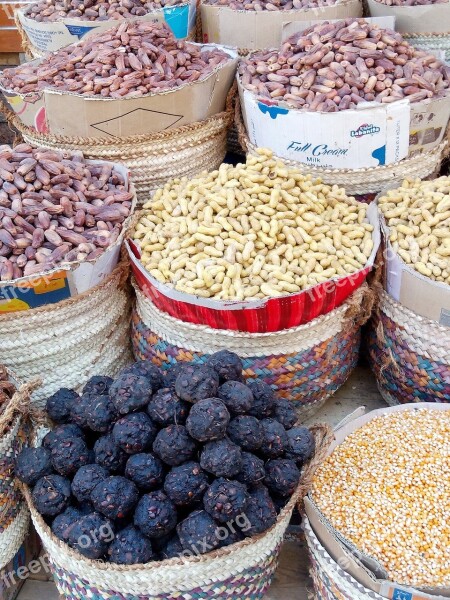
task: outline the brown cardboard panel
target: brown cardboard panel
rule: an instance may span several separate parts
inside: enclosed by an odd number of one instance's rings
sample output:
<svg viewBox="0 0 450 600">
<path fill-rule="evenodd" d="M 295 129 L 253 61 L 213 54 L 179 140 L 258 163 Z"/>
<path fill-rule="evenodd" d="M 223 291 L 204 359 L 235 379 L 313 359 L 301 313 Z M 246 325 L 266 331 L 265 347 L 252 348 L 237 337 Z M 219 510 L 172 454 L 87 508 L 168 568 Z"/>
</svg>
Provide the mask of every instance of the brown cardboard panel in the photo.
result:
<svg viewBox="0 0 450 600">
<path fill-rule="evenodd" d="M 394 16 L 396 25 L 395 29 L 402 33 L 445 33 L 450 32 L 450 3 L 434 4 L 415 6 L 388 6 L 375 0 L 367 0 L 370 15 L 374 17 L 385 16 Z"/>
<path fill-rule="evenodd" d="M 312 9 L 308 9 L 284 11 L 236 11 L 227 7 L 201 4 L 201 9 L 203 36 L 203 41 L 209 43 L 219 43 L 249 50 L 277 47 L 282 43 L 282 27 L 291 22 L 319 19 L 323 20 L 344 18 L 352 16 L 356 17 L 362 15 L 362 4 L 360 0 L 343 0 L 332 6 L 323 7 Z"/>
</svg>

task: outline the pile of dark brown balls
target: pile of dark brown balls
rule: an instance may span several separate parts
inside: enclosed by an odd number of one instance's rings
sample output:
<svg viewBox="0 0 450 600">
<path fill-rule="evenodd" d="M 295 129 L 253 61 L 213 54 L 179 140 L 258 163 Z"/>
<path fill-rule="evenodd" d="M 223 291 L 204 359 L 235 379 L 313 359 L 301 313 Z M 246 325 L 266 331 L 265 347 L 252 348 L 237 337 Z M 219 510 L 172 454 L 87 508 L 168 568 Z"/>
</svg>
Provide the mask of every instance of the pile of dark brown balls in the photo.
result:
<svg viewBox="0 0 450 600">
<path fill-rule="evenodd" d="M 34 506 L 49 524 L 57 537 L 88 558 L 101 559 L 120 564 L 140 564 L 155 560 L 205 553 L 261 533 L 270 528 L 298 485 L 302 466 L 314 452 L 314 438 L 306 427 L 298 426 L 294 409 L 289 401 L 276 398 L 270 386 L 259 380 L 244 380 L 242 363 L 237 355 L 224 350 L 212 355 L 204 365 L 179 364 L 163 373 L 150 362 L 142 361 L 125 368 L 115 380 L 97 375 L 87 382 L 80 397 L 74 390 L 62 389 L 47 399 L 47 412 L 57 426 L 45 436 L 41 447 L 24 449 L 16 461 L 16 477 L 31 487 Z"/>
</svg>

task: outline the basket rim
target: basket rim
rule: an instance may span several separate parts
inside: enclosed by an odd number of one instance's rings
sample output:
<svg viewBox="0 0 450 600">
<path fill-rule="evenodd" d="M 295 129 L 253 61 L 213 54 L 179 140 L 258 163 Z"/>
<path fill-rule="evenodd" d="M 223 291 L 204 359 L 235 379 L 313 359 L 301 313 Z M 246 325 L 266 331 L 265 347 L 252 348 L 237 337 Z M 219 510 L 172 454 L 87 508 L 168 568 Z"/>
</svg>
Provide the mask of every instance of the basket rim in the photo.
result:
<svg viewBox="0 0 450 600">
<path fill-rule="evenodd" d="M 316 439 L 316 448 L 313 456 L 302 469 L 299 485 L 287 504 L 280 512 L 274 525 L 262 533 L 255 536 L 246 538 L 241 541 L 205 554 L 186 557 L 176 557 L 159 561 L 151 561 L 147 563 L 131 565 L 121 565 L 100 560 L 88 559 L 57 538 L 46 523 L 43 517 L 34 507 L 29 486 L 21 484 L 22 490 L 33 520 L 51 541 L 59 547 L 68 557 L 76 560 L 100 571 L 113 572 L 117 574 L 124 573 L 155 571 L 163 565 L 168 567 L 177 566 L 186 568 L 191 564 L 201 564 L 224 556 L 233 554 L 236 550 L 248 546 L 272 533 L 282 521 L 287 518 L 304 495 L 306 495 L 314 472 L 319 464 L 326 455 L 326 451 L 334 436 L 330 426 L 326 424 L 319 424 L 308 427 Z"/>
</svg>

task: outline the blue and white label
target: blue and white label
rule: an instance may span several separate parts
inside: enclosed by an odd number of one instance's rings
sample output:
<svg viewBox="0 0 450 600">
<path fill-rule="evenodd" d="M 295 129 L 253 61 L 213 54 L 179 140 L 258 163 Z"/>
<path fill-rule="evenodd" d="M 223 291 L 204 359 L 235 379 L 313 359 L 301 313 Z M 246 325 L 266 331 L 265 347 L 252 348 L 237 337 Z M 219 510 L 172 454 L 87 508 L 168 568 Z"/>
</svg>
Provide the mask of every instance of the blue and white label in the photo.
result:
<svg viewBox="0 0 450 600">
<path fill-rule="evenodd" d="M 409 149 L 410 105 L 407 100 L 386 104 L 368 104 L 363 108 L 333 113 L 318 113 L 292 109 L 260 99 L 240 86 L 240 93 L 246 127 L 251 141 L 256 146 L 270 148 L 280 157 L 315 166 L 328 168 L 349 169 L 374 167 L 393 163 L 406 157 Z"/>
</svg>

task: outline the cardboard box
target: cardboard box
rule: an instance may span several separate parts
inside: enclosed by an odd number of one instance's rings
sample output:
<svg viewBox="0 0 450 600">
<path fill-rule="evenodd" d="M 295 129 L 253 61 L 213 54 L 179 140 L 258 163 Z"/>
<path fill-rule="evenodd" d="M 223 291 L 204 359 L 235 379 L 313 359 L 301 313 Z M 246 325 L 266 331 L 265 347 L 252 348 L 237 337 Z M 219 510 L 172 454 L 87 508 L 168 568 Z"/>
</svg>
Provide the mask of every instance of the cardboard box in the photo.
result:
<svg viewBox="0 0 450 600">
<path fill-rule="evenodd" d="M 134 211 L 137 201 L 133 184 L 129 181 L 129 172 L 123 165 L 115 164 L 115 169 L 122 174 L 129 186 L 129 190 L 134 196 L 132 201 L 131 214 L 123 223 L 121 232 L 115 243 L 111 246 L 97 259 L 93 262 L 73 262 L 42 274 L 29 276 L 6 282 L 0 282 L 0 313 L 27 310 L 48 304 L 53 304 L 82 293 L 99 284 L 112 272 L 118 263 L 121 246 Z M 104 163 L 106 161 L 86 161 L 92 164 Z"/>
<path fill-rule="evenodd" d="M 344 539 L 330 524 L 314 503 L 310 494 L 305 500 L 305 511 L 312 530 L 331 558 L 353 578 L 368 589 L 388 599 L 407 600 L 444 600 L 450 597 L 450 588 L 412 588 L 400 585 L 383 578 L 384 569 L 372 558 L 360 552 L 351 544 Z M 351 417 L 335 430 L 335 439 L 326 453 L 330 455 L 350 434 L 378 416 L 395 412 L 402 412 L 424 408 L 431 410 L 450 411 L 450 405 L 435 403 L 415 403 L 375 410 L 353 419 Z M 361 411 L 355 411 L 358 415 Z"/>
<path fill-rule="evenodd" d="M 249 11 L 241 10 L 237 11 L 224 6 L 209 5 L 204 3 L 200 6 L 202 22 L 203 39 L 204 43 L 219 43 L 249 50 L 277 47 L 281 45 L 283 27 L 290 22 L 307 21 L 314 19 L 330 20 L 351 17 L 358 17 L 362 15 L 362 0 L 339 0 L 335 5 L 308 9 L 281 11 Z"/>
<path fill-rule="evenodd" d="M 365 267 L 346 277 L 338 277 L 311 287 L 301 292 L 280 297 L 245 301 L 223 301 L 200 297 L 176 290 L 172 287 L 158 282 L 143 266 L 140 260 L 140 249 L 138 244 L 129 239 L 124 242 L 130 257 L 132 272 L 140 289 L 162 311 L 174 317 L 185 321 L 218 329 L 225 329 L 243 331 L 251 333 L 265 333 L 287 329 L 307 323 L 316 318 L 331 311 L 344 303 L 347 298 L 363 283 L 374 262 L 380 239 L 378 212 L 374 204 L 368 207 L 367 216 L 370 223 L 374 226 L 373 237 L 374 247 Z"/>
<path fill-rule="evenodd" d="M 433 33 L 437 34 L 450 32 L 450 3 L 446 3 L 412 6 L 388 6 L 375 0 L 367 0 L 368 7 L 370 15 L 374 17 L 391 16 L 395 18 L 396 26 L 396 30 L 402 33 Z"/>
<path fill-rule="evenodd" d="M 382 214 L 380 220 L 386 246 L 385 256 L 386 274 L 385 288 L 388 294 L 407 308 L 422 316 L 433 320 L 446 327 L 450 327 L 450 286 L 444 283 L 435 281 L 421 274 L 406 263 L 401 258 L 394 250 L 389 240 L 389 229 Z"/>
<path fill-rule="evenodd" d="M 19 9 L 17 13 L 17 17 L 21 24 L 32 45 L 41 53 L 52 52 L 83 39 L 113 27 L 119 24 L 118 20 L 96 21 L 88 21 L 75 18 L 62 19 L 55 22 L 39 22 L 24 15 L 26 9 Z M 165 22 L 171 29 L 177 39 L 184 39 L 193 34 L 196 22 L 196 0 L 190 0 L 182 4 L 153 11 L 142 17 L 135 17 L 129 20 L 157 22 Z"/>
<path fill-rule="evenodd" d="M 4 567 L 0 571 L 0 596 L 1 600 L 15 600 L 30 573 L 29 567 L 31 566 L 33 570 L 37 570 L 38 565 L 36 559 L 38 558 L 41 548 L 40 540 L 34 528 L 35 527 L 31 527 L 28 535 L 25 539 L 21 547 L 13 559 Z M 37 563 L 32 565 L 32 561 Z"/>
<path fill-rule="evenodd" d="M 233 82 L 237 64 L 237 52 L 230 48 L 221 47 L 231 57 L 228 62 L 218 67 L 206 78 L 201 81 L 186 84 L 175 89 L 160 93 L 151 93 L 139 98 L 120 99 L 89 97 L 47 89 L 36 93 L 22 94 L 0 87 L 4 99 L 25 125 L 33 128 L 42 133 L 49 133 L 53 135 L 98 138 L 124 137 L 162 131 L 172 128 L 204 120 L 224 110 L 227 94 Z"/>
<path fill-rule="evenodd" d="M 243 118 L 252 145 L 271 148 L 278 157 L 318 167 L 342 169 L 351 167 L 353 169 L 375 167 L 394 163 L 413 154 L 430 151 L 442 142 L 450 117 L 450 92 L 443 98 L 429 99 L 411 104 L 407 99 L 388 104 L 370 102 L 360 103 L 356 109 L 333 113 L 320 113 L 292 108 L 288 104 L 259 97 L 242 86 L 237 75 Z M 303 31 L 319 21 L 311 20 L 302 22 L 291 22 L 283 26 L 282 38 L 283 42 L 292 35 Z M 394 28 L 395 20 L 391 15 L 365 19 L 384 28 Z"/>
</svg>

